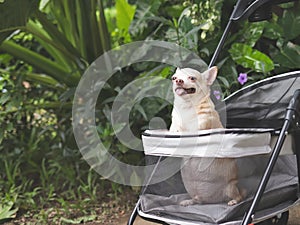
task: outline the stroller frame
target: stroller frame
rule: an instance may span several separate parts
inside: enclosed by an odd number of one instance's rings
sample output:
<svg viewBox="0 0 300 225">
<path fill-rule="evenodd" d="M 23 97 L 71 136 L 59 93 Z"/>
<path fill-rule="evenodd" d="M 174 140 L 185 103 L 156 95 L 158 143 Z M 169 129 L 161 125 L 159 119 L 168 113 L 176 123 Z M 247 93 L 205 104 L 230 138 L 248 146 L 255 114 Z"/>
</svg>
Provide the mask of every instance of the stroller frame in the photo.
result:
<svg viewBox="0 0 300 225">
<path fill-rule="evenodd" d="M 245 214 L 243 219 L 241 225 L 248 225 L 252 224 L 256 210 L 259 204 L 278 158 L 287 135 L 290 129 L 294 128 L 293 135 L 299 137 L 300 137 L 300 89 L 297 89 L 290 101 L 285 113 L 284 122 L 274 147 L 269 158 L 266 168 L 258 186 L 257 190 L 253 198 L 251 205 Z M 223 34 L 209 64 L 209 68 L 214 65 L 225 43 L 227 37 L 234 23 L 241 20 L 248 19 L 253 22 L 268 19 L 271 14 L 271 5 L 290 2 L 292 0 L 252 0 L 253 1 L 245 0 L 238 0 L 231 15 Z M 294 138 L 294 143 L 296 151 L 293 153 L 296 154 L 298 175 L 298 188 L 300 192 L 300 138 Z M 127 224 L 129 225 L 133 225 L 134 222 L 138 214 L 138 210 L 141 199 L 139 199 L 136 204 L 131 214 Z M 288 218 L 288 211 L 282 213 L 281 221 L 287 222 Z M 267 13 L 260 14 L 266 9 L 260 10 L 261 6 L 267 7 Z M 162 222 L 160 221 L 152 220 L 155 222 Z M 151 220 L 148 217 L 147 220 Z"/>
<path fill-rule="evenodd" d="M 300 117 L 299 113 L 300 101 L 300 88 L 294 94 L 293 98 L 291 99 L 288 107 L 286 113 L 283 126 L 281 130 L 275 146 L 273 150 L 268 163 L 264 174 L 259 185 L 251 206 L 249 210 L 245 215 L 243 220 L 242 225 L 247 225 L 252 222 L 254 214 L 253 214 L 259 203 L 263 194 L 275 164 L 278 158 L 284 142 L 289 130 L 291 126 L 295 126 L 299 128 Z M 298 178 L 300 182 L 300 150 L 299 139 L 296 144 L 296 149 L 297 149 L 296 153 L 298 166 Z"/>
</svg>

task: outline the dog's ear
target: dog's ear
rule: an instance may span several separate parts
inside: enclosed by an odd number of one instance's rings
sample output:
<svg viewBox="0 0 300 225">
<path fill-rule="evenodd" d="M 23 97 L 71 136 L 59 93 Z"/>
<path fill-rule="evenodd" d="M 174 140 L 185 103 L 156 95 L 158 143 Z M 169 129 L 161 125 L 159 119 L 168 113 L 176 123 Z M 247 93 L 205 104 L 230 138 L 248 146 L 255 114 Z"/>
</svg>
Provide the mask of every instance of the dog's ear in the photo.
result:
<svg viewBox="0 0 300 225">
<path fill-rule="evenodd" d="M 208 86 L 211 86 L 215 80 L 217 75 L 218 69 L 215 65 L 214 67 L 209 68 L 208 70 L 203 73 L 203 75 L 206 81 Z"/>
</svg>

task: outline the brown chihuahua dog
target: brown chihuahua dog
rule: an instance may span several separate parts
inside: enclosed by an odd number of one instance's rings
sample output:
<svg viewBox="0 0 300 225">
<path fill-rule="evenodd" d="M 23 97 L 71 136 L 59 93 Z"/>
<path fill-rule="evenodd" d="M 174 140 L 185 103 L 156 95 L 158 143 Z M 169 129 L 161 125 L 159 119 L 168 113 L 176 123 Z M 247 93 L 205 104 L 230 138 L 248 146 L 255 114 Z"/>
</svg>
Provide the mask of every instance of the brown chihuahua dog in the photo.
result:
<svg viewBox="0 0 300 225">
<path fill-rule="evenodd" d="M 202 73 L 190 68 L 177 69 L 175 73 L 172 77 L 173 82 L 174 102 L 174 107 L 172 113 L 172 123 L 170 129 L 172 132 L 195 131 L 207 129 L 223 128 L 219 115 L 215 109 L 214 105 L 210 98 L 210 88 L 217 76 L 217 67 L 213 67 Z M 237 165 L 235 159 L 231 158 L 201 158 L 193 157 L 184 159 L 181 170 L 181 174 L 184 185 L 191 198 L 180 202 L 180 205 L 186 206 L 198 203 L 214 203 L 227 202 L 228 205 L 234 205 L 241 201 L 246 193 L 242 193 L 237 186 L 238 182 L 237 171 Z"/>
</svg>

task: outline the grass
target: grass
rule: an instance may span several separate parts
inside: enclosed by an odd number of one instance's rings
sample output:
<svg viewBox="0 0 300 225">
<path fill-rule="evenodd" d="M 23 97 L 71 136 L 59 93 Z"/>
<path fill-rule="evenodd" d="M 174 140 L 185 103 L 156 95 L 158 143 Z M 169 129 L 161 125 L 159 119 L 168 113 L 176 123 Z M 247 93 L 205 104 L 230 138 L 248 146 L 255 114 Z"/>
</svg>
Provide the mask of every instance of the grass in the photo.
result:
<svg viewBox="0 0 300 225">
<path fill-rule="evenodd" d="M 131 209 L 136 199 L 135 192 L 128 187 L 115 184 L 101 178 L 99 174 L 89 169 L 88 166 L 78 160 L 69 160 L 66 158 L 55 160 L 41 159 L 40 164 L 26 163 L 19 158 L 18 160 L 3 160 L 0 170 L 0 224 L 4 224 L 8 225 L 13 224 L 57 224 L 61 225 L 66 224 L 94 223 L 103 224 L 112 219 L 117 219 Z"/>
<path fill-rule="evenodd" d="M 125 216 L 132 210 L 137 197 L 134 191 L 127 188 L 117 197 L 119 198 L 110 197 L 109 193 L 105 196 L 94 201 L 90 201 L 89 199 L 77 200 L 78 201 L 72 200 L 61 199 L 39 209 L 30 210 L 19 212 L 15 218 L 7 220 L 3 225 L 7 225 L 20 224 L 18 225 L 51 224 L 59 225 L 70 224 L 118 224 L 116 221 Z"/>
</svg>

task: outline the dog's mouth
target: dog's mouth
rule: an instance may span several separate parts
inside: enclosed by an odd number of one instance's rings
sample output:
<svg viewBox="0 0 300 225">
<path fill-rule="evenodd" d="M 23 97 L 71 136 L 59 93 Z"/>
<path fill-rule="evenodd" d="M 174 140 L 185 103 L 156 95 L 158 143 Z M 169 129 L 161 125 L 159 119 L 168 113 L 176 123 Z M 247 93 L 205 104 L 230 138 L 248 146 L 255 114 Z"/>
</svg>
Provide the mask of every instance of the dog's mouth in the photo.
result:
<svg viewBox="0 0 300 225">
<path fill-rule="evenodd" d="M 177 87 L 175 90 L 176 94 L 180 96 L 188 94 L 193 94 L 197 91 L 196 90 L 195 88 L 189 88 Z"/>
</svg>

